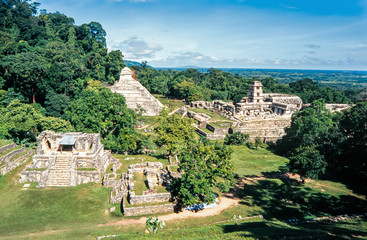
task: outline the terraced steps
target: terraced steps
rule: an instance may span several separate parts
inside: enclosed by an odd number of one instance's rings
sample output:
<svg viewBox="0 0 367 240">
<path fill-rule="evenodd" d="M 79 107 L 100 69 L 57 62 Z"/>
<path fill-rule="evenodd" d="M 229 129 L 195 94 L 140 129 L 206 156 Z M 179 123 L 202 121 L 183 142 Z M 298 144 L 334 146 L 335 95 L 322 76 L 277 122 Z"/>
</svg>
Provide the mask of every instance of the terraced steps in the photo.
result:
<svg viewBox="0 0 367 240">
<path fill-rule="evenodd" d="M 134 74 L 135 73 L 128 68 L 126 66 L 121 72 L 119 81 L 118 81 L 110 88 L 112 92 L 118 93 L 124 96 L 126 100 L 127 107 L 131 109 L 137 110 L 139 106 L 145 110 L 144 115 L 151 116 L 155 116 L 159 114 L 160 110 L 164 107 L 155 97 L 151 95 L 149 91 L 143 86 L 133 77 Z"/>
<path fill-rule="evenodd" d="M 54 168 L 49 170 L 48 177 L 46 184 L 46 186 L 59 187 L 65 187 L 70 186 L 71 173 L 70 166 L 70 157 L 61 156 L 57 156 L 56 159 Z"/>
</svg>

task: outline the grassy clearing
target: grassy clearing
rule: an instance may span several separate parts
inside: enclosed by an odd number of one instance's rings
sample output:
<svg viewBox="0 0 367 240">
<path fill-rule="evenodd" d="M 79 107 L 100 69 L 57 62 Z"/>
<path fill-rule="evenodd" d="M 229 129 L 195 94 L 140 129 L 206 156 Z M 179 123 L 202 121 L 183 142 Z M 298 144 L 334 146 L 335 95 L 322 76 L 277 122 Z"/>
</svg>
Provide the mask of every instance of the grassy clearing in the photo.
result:
<svg viewBox="0 0 367 240">
<path fill-rule="evenodd" d="M 162 95 L 156 94 L 154 94 L 154 98 L 155 97 L 164 105 L 170 110 L 168 111 L 172 111 L 179 108 L 183 107 L 186 104 L 181 100 L 177 100 L 168 98 Z"/>
<path fill-rule="evenodd" d="M 144 191 L 145 191 L 149 190 L 146 183 L 147 180 L 145 174 L 142 172 L 135 172 L 133 175 L 134 189 L 135 195 L 142 195 Z"/>
<path fill-rule="evenodd" d="M 13 142 L 10 140 L 4 139 L 0 139 L 0 147 L 7 145 L 11 143 Z"/>
<path fill-rule="evenodd" d="M 353 219 L 355 220 L 326 224 L 305 224 L 293 226 L 277 221 L 244 221 L 238 224 L 233 223 L 229 223 L 205 226 L 199 226 L 179 229 L 167 228 L 155 234 L 145 234 L 141 231 L 128 234 L 124 233 L 113 239 L 284 239 L 284 236 L 297 239 L 308 239 L 312 238 L 319 239 L 355 239 L 357 236 L 366 235 L 367 223 L 366 219 Z"/>
<path fill-rule="evenodd" d="M 17 147 L 8 150 L 0 154 L 0 157 L 2 157 L 15 150 L 21 149 L 23 147 L 19 146 L 15 146 Z"/>
<path fill-rule="evenodd" d="M 275 172 L 279 171 L 279 168 L 284 167 L 288 161 L 286 158 L 273 154 L 272 152 L 264 148 L 258 148 L 258 150 L 253 150 L 248 148 L 244 146 L 232 146 L 233 150 L 232 158 L 232 162 L 234 166 L 235 173 L 239 174 L 239 177 L 248 176 L 254 176 L 252 175 L 260 176 L 264 173 L 271 172 Z"/>
<path fill-rule="evenodd" d="M 63 188 L 38 189 L 32 188 L 22 191 L 23 184 L 17 183 L 18 175 L 22 169 L 21 167 L 5 176 L 0 176 L 0 236 L 7 236 L 61 229 L 76 229 L 94 224 L 106 222 L 115 219 L 109 214 L 103 212 L 110 206 L 109 201 L 109 189 L 105 188 L 99 184 L 93 184 L 81 185 L 77 187 Z"/>
<path fill-rule="evenodd" d="M 197 113 L 203 113 L 211 117 L 210 122 L 215 121 L 219 121 L 232 122 L 232 121 L 218 114 L 213 112 L 206 109 L 198 108 L 190 108 L 189 110 L 194 112 Z"/>
<path fill-rule="evenodd" d="M 113 154 L 114 157 L 120 160 L 120 163 L 123 165 L 117 171 L 117 173 L 126 173 L 130 165 L 138 163 L 153 162 L 162 162 L 164 169 L 169 163 L 168 159 L 158 159 L 158 158 L 146 155 L 129 155 Z"/>
</svg>

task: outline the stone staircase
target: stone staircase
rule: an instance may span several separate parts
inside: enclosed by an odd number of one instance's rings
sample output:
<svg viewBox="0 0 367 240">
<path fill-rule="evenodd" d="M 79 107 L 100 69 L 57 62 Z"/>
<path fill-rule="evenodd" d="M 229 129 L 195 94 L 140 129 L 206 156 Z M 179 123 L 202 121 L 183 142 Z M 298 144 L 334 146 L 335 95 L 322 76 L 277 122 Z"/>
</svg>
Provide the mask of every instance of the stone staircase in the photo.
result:
<svg viewBox="0 0 367 240">
<path fill-rule="evenodd" d="M 111 91 L 118 93 L 124 96 L 126 100 L 127 107 L 134 110 L 138 109 L 138 105 L 146 111 L 142 115 L 153 116 L 158 115 L 160 111 L 164 106 L 152 95 L 150 93 L 145 87 L 141 85 L 139 81 L 135 80 L 133 77 L 133 72 L 129 68 L 125 67 L 121 72 L 119 81 L 115 83 L 112 87 L 110 87 Z"/>
<path fill-rule="evenodd" d="M 57 156 L 55 162 L 55 168 L 49 170 L 46 186 L 55 187 L 66 187 L 70 186 L 71 172 L 70 165 L 70 161 L 71 157 L 69 156 Z"/>
</svg>

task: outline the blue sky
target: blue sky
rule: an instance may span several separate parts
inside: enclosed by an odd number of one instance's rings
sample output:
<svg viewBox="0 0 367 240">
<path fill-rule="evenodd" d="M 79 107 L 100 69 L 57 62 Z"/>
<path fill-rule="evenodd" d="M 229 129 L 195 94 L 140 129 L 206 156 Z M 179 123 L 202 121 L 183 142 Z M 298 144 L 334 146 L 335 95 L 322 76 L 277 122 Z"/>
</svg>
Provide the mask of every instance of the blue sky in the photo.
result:
<svg viewBox="0 0 367 240">
<path fill-rule="evenodd" d="M 188 66 L 230 68 L 328 69 L 345 70 L 367 70 L 367 0 L 177 0 L 65 0 L 61 1 L 49 0 L 38 0 L 41 4 L 40 8 L 52 12 L 58 11 L 75 19 L 76 24 L 88 23 L 92 21 L 100 22 L 107 33 L 107 45 L 110 50 L 121 49 L 126 59 L 140 61 L 146 60 L 153 67 L 173 67 Z"/>
</svg>

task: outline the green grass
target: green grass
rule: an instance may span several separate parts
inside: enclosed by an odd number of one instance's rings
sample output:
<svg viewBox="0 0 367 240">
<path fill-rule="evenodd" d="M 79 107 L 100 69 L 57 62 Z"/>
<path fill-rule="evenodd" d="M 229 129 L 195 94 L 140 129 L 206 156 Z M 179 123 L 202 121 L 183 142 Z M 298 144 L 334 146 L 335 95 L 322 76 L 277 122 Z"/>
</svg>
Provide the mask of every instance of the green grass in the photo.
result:
<svg viewBox="0 0 367 240">
<path fill-rule="evenodd" d="M 23 169 L 19 167 L 14 171 L 5 176 L 0 176 L 0 237 L 43 231 L 62 229 L 75 229 L 109 221 L 114 219 L 111 215 L 103 213 L 109 206 L 109 195 L 110 189 L 104 187 L 99 184 L 90 184 L 67 188 L 36 189 L 32 188 L 27 190 L 22 191 L 23 184 L 17 183 L 19 172 Z"/>
<path fill-rule="evenodd" d="M 170 99 L 162 95 L 157 94 L 153 94 L 159 101 L 169 109 L 169 111 L 172 111 L 179 108 L 183 107 L 185 104 L 182 100 L 178 100 Z"/>
<path fill-rule="evenodd" d="M 10 140 L 4 139 L 0 139 L 0 147 L 7 145 L 11 143 L 13 142 Z"/>
<path fill-rule="evenodd" d="M 19 146 L 15 146 L 17 147 L 8 150 L 0 154 L 0 157 L 2 157 L 11 152 L 15 150 L 21 149 L 23 147 Z"/>
<path fill-rule="evenodd" d="M 215 121 L 219 121 L 232 122 L 232 121 L 214 112 L 210 111 L 206 109 L 198 108 L 190 108 L 189 111 L 192 111 L 196 113 L 203 113 L 211 117 L 211 119 L 209 119 L 210 122 Z"/>
<path fill-rule="evenodd" d="M 142 195 L 144 191 L 145 191 L 149 190 L 146 183 L 147 180 L 145 174 L 142 172 L 134 172 L 133 176 L 134 188 L 135 195 Z"/>
<path fill-rule="evenodd" d="M 170 171 L 174 172 L 178 172 L 178 166 L 169 166 Z"/>
<path fill-rule="evenodd" d="M 279 167 L 285 166 L 288 161 L 286 158 L 276 155 L 264 148 L 260 148 L 257 150 L 253 150 L 248 148 L 244 146 L 232 146 L 233 150 L 232 157 L 232 162 L 234 167 L 235 173 L 237 173 L 240 177 L 253 175 L 260 176 L 264 173 L 269 172 L 279 171 Z"/>
<path fill-rule="evenodd" d="M 138 163 L 153 162 L 161 162 L 163 165 L 163 167 L 166 167 L 169 163 L 168 159 L 158 159 L 155 157 L 150 156 L 146 155 L 129 155 L 113 154 L 113 158 L 114 157 L 120 160 L 121 166 L 116 172 L 119 174 L 120 173 L 126 173 L 130 165 Z"/>
<path fill-rule="evenodd" d="M 283 237 L 285 236 L 291 239 L 357 239 L 353 236 L 366 235 L 367 223 L 366 219 L 362 219 L 358 218 L 353 220 L 326 224 L 304 224 L 292 226 L 282 222 L 276 221 L 261 221 L 257 219 L 253 220 L 243 221 L 238 224 L 231 222 L 213 225 L 203 226 L 197 225 L 193 227 L 179 229 L 168 226 L 164 229 L 159 231 L 155 234 L 146 234 L 142 231 L 138 231 L 133 233 L 124 233 L 113 239 L 289 239 Z"/>
</svg>

